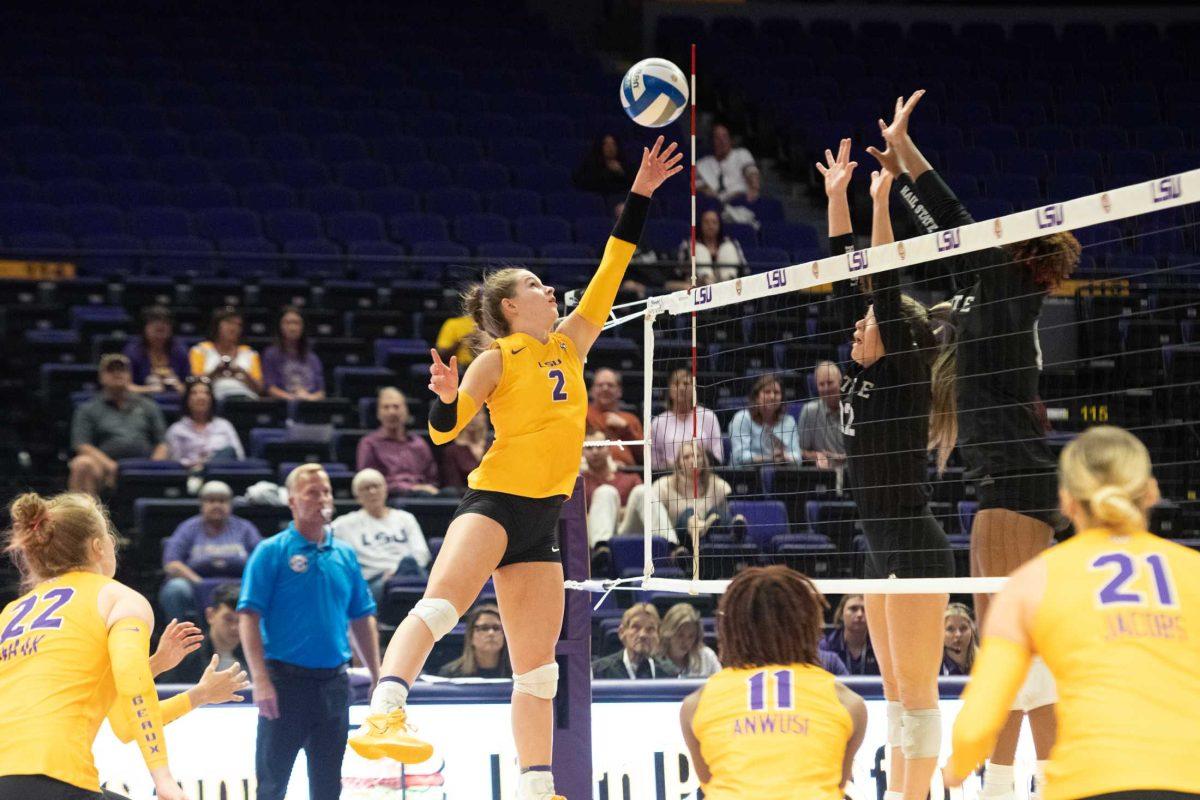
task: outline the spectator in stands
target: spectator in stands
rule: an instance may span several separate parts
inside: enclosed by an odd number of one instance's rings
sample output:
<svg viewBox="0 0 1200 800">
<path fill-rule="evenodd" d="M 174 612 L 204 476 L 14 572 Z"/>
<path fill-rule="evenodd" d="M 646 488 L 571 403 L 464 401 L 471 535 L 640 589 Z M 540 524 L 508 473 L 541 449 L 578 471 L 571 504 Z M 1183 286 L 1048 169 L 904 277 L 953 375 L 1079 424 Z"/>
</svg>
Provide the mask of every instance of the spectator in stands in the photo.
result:
<svg viewBox="0 0 1200 800">
<path fill-rule="evenodd" d="M 130 392 L 130 360 L 124 354 L 106 354 L 99 362 L 100 395 L 82 404 L 75 410 L 71 427 L 71 446 L 75 455 L 69 463 L 69 489 L 73 491 L 95 494 L 101 490 L 115 485 L 118 471 L 118 460 L 125 458 L 148 458 L 161 461 L 167 457 L 167 447 L 164 440 L 165 422 L 159 406 L 151 399 Z"/>
<path fill-rule="evenodd" d="M 728 198 L 723 216 L 730 221 L 758 226 L 763 220 L 766 207 L 762 192 L 762 176 L 757 166 L 746 167 L 745 173 L 746 191 L 735 194 Z"/>
<path fill-rule="evenodd" d="M 835 628 L 822 639 L 821 648 L 838 656 L 851 675 L 879 675 L 880 671 L 871 643 L 867 623 L 864 599 L 862 595 L 846 595 L 841 600 L 834 613 Z"/>
<path fill-rule="evenodd" d="M 702 633 L 700 613 L 690 603 L 680 602 L 672 606 L 663 617 L 660 628 L 660 646 L 657 655 L 661 660 L 671 662 L 681 678 L 705 678 L 720 671 L 721 666 L 716 654 L 711 648 L 704 644 Z"/>
<path fill-rule="evenodd" d="M 614 134 L 606 133 L 598 138 L 589 150 L 583 161 L 573 174 L 574 185 L 581 190 L 596 192 L 604 194 L 626 194 L 632 183 L 632 179 L 622 154 L 620 142 Z"/>
<path fill-rule="evenodd" d="M 755 381 L 750 392 L 748 408 L 738 410 L 730 424 L 731 464 L 735 466 L 766 464 L 799 466 L 802 458 L 796 420 L 784 410 L 781 384 L 773 375 L 764 374 Z"/>
<path fill-rule="evenodd" d="M 691 441 L 693 425 L 693 378 L 688 369 L 676 369 L 669 378 L 666 411 L 651 420 L 652 465 L 655 470 L 669 470 L 675 463 L 678 450 L 683 443 Z M 721 429 L 716 416 L 712 411 L 702 406 L 695 406 L 697 421 L 697 438 L 718 464 L 724 460 L 724 448 Z"/>
<path fill-rule="evenodd" d="M 275 342 L 264 350 L 262 358 L 262 368 L 267 396 L 287 400 L 320 400 L 326 397 L 323 366 L 319 358 L 311 349 L 303 316 L 299 308 L 287 305 L 282 311 L 278 321 Z"/>
<path fill-rule="evenodd" d="M 261 395 L 262 383 L 262 370 L 259 354 L 253 349 L 242 343 L 243 321 L 241 313 L 235 307 L 226 307 L 214 311 L 209 338 L 192 347 L 189 356 L 192 375 L 207 377 L 212 380 L 214 396 L 219 401 L 229 397 L 257 398 Z"/>
<path fill-rule="evenodd" d="M 258 800 L 284 800 L 297 753 L 305 749 L 311 798 L 338 798 L 342 788 L 342 764 L 348 741 L 350 689 L 346 666 L 354 649 L 369 672 L 369 686 L 377 683 L 381 674 L 376 607 L 351 547 L 332 536 L 328 522 L 334 506 L 331 480 L 318 463 L 298 466 L 285 480 L 292 520 L 288 528 L 264 541 L 255 551 L 245 569 L 238 606 L 240 635 L 253 683 L 253 698 L 258 710 L 255 762 Z"/>
<path fill-rule="evenodd" d="M 713 153 L 700 159 L 696 166 L 697 181 L 696 186 L 697 191 L 724 200 L 747 191 L 747 173 L 752 170 L 757 172 L 757 166 L 751 153 L 744 147 L 734 147 L 730 130 L 725 124 L 717 123 L 712 127 L 712 145 Z"/>
<path fill-rule="evenodd" d="M 660 615 L 655 607 L 648 603 L 636 603 L 623 613 L 618 631 L 622 649 L 610 655 L 594 660 L 592 664 L 593 679 L 650 679 L 676 677 L 677 671 L 673 664 L 655 656 L 659 646 Z"/>
<path fill-rule="evenodd" d="M 513 676 L 506 640 L 497 606 L 487 603 L 476 606 L 466 616 L 466 628 L 461 656 L 445 664 L 437 673 L 440 677 L 453 678 L 477 678 L 508 679 Z"/>
<path fill-rule="evenodd" d="M 378 604 L 381 600 L 386 582 L 395 575 L 425 577 L 432 557 L 419 523 L 410 512 L 387 506 L 387 486 L 383 475 L 375 469 L 367 468 L 357 473 L 352 481 L 352 491 L 361 508 L 338 518 L 332 522 L 333 535 L 350 545 L 355 551 L 361 571 Z"/>
<path fill-rule="evenodd" d="M 689 441 L 679 448 L 672 472 L 655 480 L 651 487 L 652 534 L 666 538 L 677 547 L 675 556 L 690 558 L 693 534 L 701 538 L 714 529 L 730 527 L 735 535 L 744 535 L 745 520 L 740 516 L 729 518 L 727 502 L 731 489 L 729 484 L 710 470 L 705 450 Z M 630 496 L 620 531 L 621 535 L 644 533 L 642 488 L 635 487 Z"/>
<path fill-rule="evenodd" d="M 164 542 L 162 561 L 166 579 L 159 593 L 160 606 L 167 618 L 183 619 L 196 617 L 196 587 L 206 578 L 239 578 L 250 555 L 262 539 L 252 522 L 232 514 L 232 489 L 222 481 L 209 481 L 202 486 L 199 495 L 201 506 L 200 513 L 182 522 Z"/>
<path fill-rule="evenodd" d="M 741 267 L 745 265 L 746 260 L 739 243 L 727 236 L 724 232 L 721 216 L 717 211 L 709 209 L 701 213 L 696 240 L 696 274 L 698 283 L 705 284 L 732 279 L 738 276 Z M 690 241 L 685 239 L 680 245 L 678 253 L 678 262 L 685 263 L 690 260 Z"/>
<path fill-rule="evenodd" d="M 452 442 L 435 449 L 438 459 L 442 493 L 461 495 L 466 491 L 469 474 L 479 465 L 487 449 L 489 437 L 488 415 L 485 406 L 468 424 Z"/>
<path fill-rule="evenodd" d="M 435 347 L 438 351 L 441 358 L 448 364 L 452 356 L 457 358 L 459 367 L 465 369 L 475 357 L 471 339 L 477 328 L 474 319 L 469 316 L 458 316 L 448 318 L 442 323 L 436 338 Z"/>
<path fill-rule="evenodd" d="M 613 460 L 611 446 L 584 446 L 584 465 L 581 473 L 584 479 L 585 502 L 590 546 L 594 548 L 604 543 L 614 535 L 631 493 L 643 481 L 636 473 L 619 471 Z M 603 441 L 607 438 L 603 431 L 589 429 L 586 439 L 589 443 Z"/>
<path fill-rule="evenodd" d="M 179 462 L 188 468 L 199 469 L 211 461 L 228 460 L 242 460 L 246 457 L 237 432 L 228 420 L 215 416 L 215 406 L 211 382 L 206 378 L 188 378 L 183 400 L 183 413 L 180 419 L 171 425 L 165 433 L 171 459 Z"/>
<path fill-rule="evenodd" d="M 805 403 L 801 411 L 798 425 L 801 449 L 804 458 L 814 461 L 821 469 L 840 468 L 845 462 L 845 447 L 840 423 L 841 405 L 840 389 L 843 375 L 836 363 L 824 360 L 818 363 L 814 371 L 814 381 L 819 396 Z"/>
<path fill-rule="evenodd" d="M 405 396 L 395 387 L 386 387 L 379 390 L 377 398 L 377 412 L 380 428 L 364 437 L 358 444 L 356 461 L 358 471 L 370 468 L 378 470 L 386 479 L 389 494 L 394 496 L 435 495 L 439 493 L 437 464 L 428 440 L 406 429 L 411 419 Z"/>
<path fill-rule="evenodd" d="M 236 663 L 245 666 L 245 657 L 241 647 L 236 608 L 241 586 L 236 582 L 222 583 L 215 588 L 204 611 L 207 634 L 198 649 L 188 654 L 179 665 L 156 679 L 159 683 L 176 683 L 193 684 L 198 682 L 214 656 L 218 657 L 217 670 L 224 670 Z"/>
<path fill-rule="evenodd" d="M 186 347 L 173 335 L 173 317 L 170 311 L 162 306 L 151 306 L 142 311 L 143 324 L 141 335 L 130 339 L 122 352 L 130 359 L 132 378 L 131 391 L 143 393 L 183 392 L 185 379 L 191 374 Z"/>
<path fill-rule="evenodd" d="M 588 427 L 600 431 L 610 440 L 639 440 L 644 438 L 643 428 L 637 415 L 621 408 L 623 390 L 621 372 L 608 368 L 599 368 L 594 373 L 589 393 L 590 401 L 588 406 L 586 423 Z M 618 464 L 629 465 L 643 462 L 642 446 L 626 446 L 612 451 L 610 455 Z"/>
<path fill-rule="evenodd" d="M 978 650 L 978 637 L 974 620 L 970 609 L 962 603 L 949 603 L 944 616 L 945 626 L 944 654 L 941 675 L 965 676 L 970 674 Z"/>
</svg>

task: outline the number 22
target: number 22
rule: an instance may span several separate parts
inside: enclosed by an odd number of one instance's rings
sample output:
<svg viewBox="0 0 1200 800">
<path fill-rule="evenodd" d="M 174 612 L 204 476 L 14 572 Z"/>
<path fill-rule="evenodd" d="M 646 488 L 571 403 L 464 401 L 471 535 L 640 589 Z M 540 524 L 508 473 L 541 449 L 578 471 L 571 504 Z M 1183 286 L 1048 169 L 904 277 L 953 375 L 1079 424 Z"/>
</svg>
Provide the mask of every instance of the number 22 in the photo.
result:
<svg viewBox="0 0 1200 800">
<path fill-rule="evenodd" d="M 547 376 L 557 382 L 552 391 L 552 397 L 553 401 L 558 402 L 564 401 L 568 399 L 568 394 L 564 391 L 565 381 L 565 375 L 561 369 L 551 369 Z"/>
<path fill-rule="evenodd" d="M 57 629 L 62 626 L 62 618 L 55 613 L 73 598 L 75 590 L 71 588 L 61 587 L 47 591 L 44 595 L 32 595 L 18 605 L 13 618 L 0 636 L 0 643 L 22 635 L 27 631 L 21 623 L 41 599 L 52 600 L 51 604 L 31 623 L 28 630 Z"/>
</svg>

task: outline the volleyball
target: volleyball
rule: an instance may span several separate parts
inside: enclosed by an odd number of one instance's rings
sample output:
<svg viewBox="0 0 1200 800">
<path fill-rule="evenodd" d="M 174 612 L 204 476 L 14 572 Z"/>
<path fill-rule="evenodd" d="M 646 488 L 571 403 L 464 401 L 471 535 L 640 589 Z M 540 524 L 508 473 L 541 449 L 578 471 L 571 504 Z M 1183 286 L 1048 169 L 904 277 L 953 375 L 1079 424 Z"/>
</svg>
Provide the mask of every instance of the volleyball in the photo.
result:
<svg viewBox="0 0 1200 800">
<path fill-rule="evenodd" d="M 621 83 L 620 96 L 623 109 L 634 122 L 645 127 L 659 128 L 670 124 L 678 118 L 686 106 L 689 95 L 688 82 L 683 72 L 673 62 L 660 58 L 648 58 L 637 63 L 627 71 Z"/>
</svg>

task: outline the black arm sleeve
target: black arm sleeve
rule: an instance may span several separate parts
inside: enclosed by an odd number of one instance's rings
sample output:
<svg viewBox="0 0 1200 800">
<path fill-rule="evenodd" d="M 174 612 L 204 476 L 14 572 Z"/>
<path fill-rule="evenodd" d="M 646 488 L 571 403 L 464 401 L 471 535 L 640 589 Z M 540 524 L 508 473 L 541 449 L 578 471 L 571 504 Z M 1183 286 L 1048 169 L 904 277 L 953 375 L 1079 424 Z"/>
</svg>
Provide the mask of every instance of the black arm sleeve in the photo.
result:
<svg viewBox="0 0 1200 800">
<path fill-rule="evenodd" d="M 638 245 L 647 218 L 650 205 L 650 198 L 630 191 L 627 197 L 621 215 L 613 229 L 612 237 Z"/>
<path fill-rule="evenodd" d="M 932 216 L 939 228 L 944 229 L 969 224 L 975 221 L 961 202 L 936 171 L 931 169 L 917 178 L 913 185 L 916 197 Z"/>
<path fill-rule="evenodd" d="M 431 405 L 428 418 L 430 426 L 434 429 L 441 432 L 449 432 L 453 430 L 457 422 L 457 411 L 458 399 L 457 395 L 452 403 L 446 404 L 438 397 Z"/>
<path fill-rule="evenodd" d="M 931 233 L 939 230 L 939 226 L 932 214 L 918 196 L 913 182 L 908 173 L 903 173 L 894 180 L 894 188 L 901 200 L 901 204 L 904 209 L 900 216 L 903 221 L 902 226 L 904 235 L 895 237 L 899 239 Z"/>
<path fill-rule="evenodd" d="M 913 345 L 907 323 L 902 315 L 900 302 L 899 269 L 894 269 L 872 275 L 872 291 L 871 295 L 876 323 L 879 328 L 880 336 L 887 354 L 896 354 L 912 349 Z"/>
<path fill-rule="evenodd" d="M 847 279 L 833 282 L 832 289 L 833 316 L 838 326 L 848 331 L 852 329 L 857 320 L 865 314 L 866 300 L 861 293 L 858 279 Z M 854 250 L 854 238 L 852 233 L 829 238 L 829 248 L 831 255 L 840 255 Z"/>
</svg>

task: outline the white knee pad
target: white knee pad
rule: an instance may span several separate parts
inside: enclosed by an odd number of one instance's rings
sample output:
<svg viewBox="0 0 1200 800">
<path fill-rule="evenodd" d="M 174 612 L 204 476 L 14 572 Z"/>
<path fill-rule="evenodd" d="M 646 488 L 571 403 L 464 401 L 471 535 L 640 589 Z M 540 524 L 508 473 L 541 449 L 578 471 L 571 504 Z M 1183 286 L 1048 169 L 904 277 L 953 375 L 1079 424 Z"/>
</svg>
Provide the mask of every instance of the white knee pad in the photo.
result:
<svg viewBox="0 0 1200 800">
<path fill-rule="evenodd" d="M 1053 676 L 1041 658 L 1035 656 L 1031 661 L 1025 680 L 1015 700 L 1011 710 L 1027 713 L 1033 710 L 1058 703 L 1058 698 L 1056 686 Z"/>
<path fill-rule="evenodd" d="M 559 668 L 557 663 L 552 662 L 541 666 L 522 674 L 513 675 L 514 691 L 547 700 L 552 699 L 556 696 L 558 688 Z"/>
<path fill-rule="evenodd" d="M 906 759 L 935 758 L 940 754 L 942 738 L 941 714 L 939 709 L 904 710 L 902 714 L 901 749 Z"/>
<path fill-rule="evenodd" d="M 410 610 L 409 614 L 420 618 L 429 629 L 436 643 L 452 630 L 459 621 L 459 614 L 453 604 L 446 600 L 438 598 L 423 598 Z"/>
<path fill-rule="evenodd" d="M 888 701 L 886 705 L 887 727 L 887 738 L 886 742 L 889 748 L 901 747 L 902 743 L 902 721 L 903 707 L 901 703 L 896 701 Z"/>
</svg>

